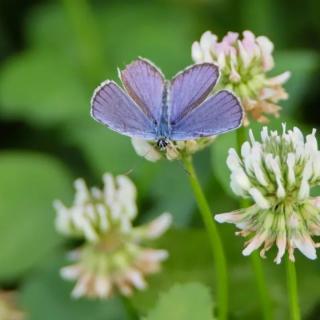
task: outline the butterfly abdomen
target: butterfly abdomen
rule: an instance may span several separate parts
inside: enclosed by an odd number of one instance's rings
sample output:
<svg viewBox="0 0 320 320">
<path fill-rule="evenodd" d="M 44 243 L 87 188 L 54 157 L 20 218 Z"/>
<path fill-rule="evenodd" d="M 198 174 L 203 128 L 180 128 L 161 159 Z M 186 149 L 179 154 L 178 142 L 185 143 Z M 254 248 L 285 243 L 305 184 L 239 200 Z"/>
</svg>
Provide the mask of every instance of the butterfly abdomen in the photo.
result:
<svg viewBox="0 0 320 320">
<path fill-rule="evenodd" d="M 157 136 L 157 140 L 163 139 L 165 140 L 169 138 L 170 132 L 168 122 L 168 104 L 169 88 L 169 84 L 167 80 L 162 96 L 161 115 L 160 121 L 158 125 Z"/>
</svg>

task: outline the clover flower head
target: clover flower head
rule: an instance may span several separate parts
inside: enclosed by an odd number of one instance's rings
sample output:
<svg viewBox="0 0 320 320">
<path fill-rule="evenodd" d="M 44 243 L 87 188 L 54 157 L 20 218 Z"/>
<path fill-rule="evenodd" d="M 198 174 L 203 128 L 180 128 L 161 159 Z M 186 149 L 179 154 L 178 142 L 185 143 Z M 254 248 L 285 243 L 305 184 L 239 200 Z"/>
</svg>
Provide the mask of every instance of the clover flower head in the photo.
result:
<svg viewBox="0 0 320 320">
<path fill-rule="evenodd" d="M 227 164 L 231 172 L 231 187 L 234 193 L 243 198 L 250 198 L 254 204 L 247 208 L 228 213 L 215 215 L 215 219 L 219 222 L 233 223 L 241 230 L 238 234 L 251 237 L 243 251 L 243 255 L 249 255 L 255 250 L 262 246 L 261 256 L 275 244 L 279 251 L 274 261 L 279 264 L 287 249 L 290 260 L 294 261 L 294 250 L 297 249 L 309 259 L 316 259 L 316 249 L 319 245 L 312 240 L 312 236 L 320 236 L 320 197 L 311 197 L 310 192 L 311 188 L 320 184 L 320 155 L 314 129 L 305 139 L 299 128 L 287 131 L 283 124 L 283 131 L 281 135 L 276 131 L 269 132 L 265 126 L 261 131 L 261 142 L 256 140 L 250 130 L 250 141 L 246 141 L 242 146 L 240 156 L 234 149 L 230 149 L 227 160 Z"/>
<path fill-rule="evenodd" d="M 83 245 L 70 254 L 70 258 L 75 262 L 71 265 L 63 268 L 60 273 L 64 278 L 78 281 L 71 295 L 77 298 L 83 296 L 105 298 L 109 298 L 116 292 L 125 295 L 132 295 L 134 287 L 141 290 L 147 287 L 145 276 L 159 271 L 161 262 L 169 257 L 167 251 L 145 247 L 141 243 L 160 237 L 169 227 L 172 219 L 170 214 L 164 213 L 154 220 L 143 226 L 133 226 L 132 223 L 137 214 L 136 199 L 136 188 L 127 176 L 114 177 L 108 173 L 103 176 L 104 186 L 102 190 L 96 188 L 88 189 L 84 181 L 80 179 L 75 181 L 76 193 L 74 203 L 70 208 L 65 207 L 59 200 L 54 203 L 57 212 L 56 225 L 57 230 L 63 234 L 72 237 L 79 237 L 85 240 Z"/>
<path fill-rule="evenodd" d="M 200 138 L 196 140 L 176 141 L 170 141 L 165 150 L 161 151 L 156 145 L 156 142 L 152 141 L 147 141 L 142 139 L 136 138 L 132 138 L 132 144 L 137 154 L 141 156 L 150 161 L 155 162 L 161 159 L 174 160 L 179 160 L 184 156 L 191 155 L 203 149 L 213 142 L 216 136 L 212 136 L 210 137 L 206 137 Z"/>
<path fill-rule="evenodd" d="M 115 227 L 119 228 L 124 232 L 130 231 L 131 227 L 131 221 L 137 216 L 136 197 L 136 188 L 129 178 L 125 176 L 119 176 L 115 178 L 110 174 L 103 175 L 104 187 L 102 191 L 97 188 L 88 189 L 84 180 L 80 179 L 76 180 L 74 184 L 76 191 L 74 202 L 72 208 L 66 208 L 59 200 L 54 203 L 57 210 L 56 227 L 60 232 L 68 235 L 81 236 L 92 242 L 99 241 L 101 235 Z"/>
<path fill-rule="evenodd" d="M 273 51 L 273 44 L 266 36 L 260 36 L 256 37 L 251 31 L 244 31 L 241 40 L 238 33 L 230 32 L 219 42 L 217 36 L 208 31 L 201 36 L 200 42 L 194 42 L 192 46 L 192 57 L 195 62 L 212 62 L 218 65 L 220 69 L 221 75 L 220 83 L 217 89 L 225 88 L 233 91 L 241 100 L 243 106 L 247 114 L 244 124 L 248 126 L 249 122 L 248 116 L 250 114 L 252 118 L 262 123 L 266 123 L 268 120 L 267 115 L 279 116 L 280 106 L 277 104 L 279 100 L 287 99 L 288 96 L 282 86 L 287 81 L 290 76 L 288 71 L 271 78 L 267 78 L 267 72 L 271 70 L 274 66 Z"/>
<path fill-rule="evenodd" d="M 22 320 L 25 318 L 25 314 L 21 311 L 17 309 L 15 301 L 15 296 L 13 292 L 1 291 L 0 292 L 0 319 L 3 320 Z"/>
</svg>

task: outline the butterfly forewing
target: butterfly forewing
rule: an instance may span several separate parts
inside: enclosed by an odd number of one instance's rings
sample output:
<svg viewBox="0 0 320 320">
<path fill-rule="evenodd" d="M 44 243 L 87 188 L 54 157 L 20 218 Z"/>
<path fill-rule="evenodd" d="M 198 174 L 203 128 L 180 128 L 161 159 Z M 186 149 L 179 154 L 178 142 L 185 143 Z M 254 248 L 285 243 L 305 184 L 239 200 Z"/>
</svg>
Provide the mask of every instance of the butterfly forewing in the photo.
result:
<svg viewBox="0 0 320 320">
<path fill-rule="evenodd" d="M 155 139 L 155 131 L 153 123 L 147 116 L 125 92 L 113 81 L 107 81 L 97 88 L 92 98 L 91 107 L 91 116 L 98 121 L 106 125 L 113 130 L 125 135 L 132 137 L 137 137 L 145 139 Z"/>
<path fill-rule="evenodd" d="M 214 64 L 205 63 L 192 66 L 175 76 L 168 86 L 161 72 L 151 63 L 144 59 L 138 59 L 130 64 L 120 73 L 121 79 L 126 91 L 122 90 L 114 81 L 108 81 L 102 84 L 95 92 L 92 99 L 91 114 L 96 120 L 108 126 L 113 130 L 125 135 L 150 140 L 168 139 L 173 140 L 186 140 L 215 135 L 229 131 L 240 126 L 242 121 L 243 113 L 241 106 L 237 98 L 230 92 L 223 90 L 212 96 L 208 97 L 215 85 L 219 76 L 218 68 Z"/>
<path fill-rule="evenodd" d="M 156 123 L 160 122 L 161 115 L 162 99 L 164 90 L 165 82 L 164 78 L 160 70 L 147 60 L 140 58 L 127 66 L 120 74 L 122 82 L 126 90 L 131 97 L 140 107 L 146 115 Z"/>
<path fill-rule="evenodd" d="M 243 118 L 243 111 L 239 101 L 230 91 L 223 90 L 210 97 L 199 106 L 190 112 L 180 121 L 171 127 L 171 140 L 183 140 L 196 139 L 200 137 L 205 137 L 219 134 L 230 131 L 240 126 Z"/>
<path fill-rule="evenodd" d="M 174 124 L 179 122 L 184 116 L 197 107 L 205 100 L 212 90 L 216 83 L 219 76 L 219 72 L 218 67 L 211 63 L 203 63 L 201 64 L 194 65 L 177 74 L 171 81 L 169 111 L 169 122 Z"/>
</svg>

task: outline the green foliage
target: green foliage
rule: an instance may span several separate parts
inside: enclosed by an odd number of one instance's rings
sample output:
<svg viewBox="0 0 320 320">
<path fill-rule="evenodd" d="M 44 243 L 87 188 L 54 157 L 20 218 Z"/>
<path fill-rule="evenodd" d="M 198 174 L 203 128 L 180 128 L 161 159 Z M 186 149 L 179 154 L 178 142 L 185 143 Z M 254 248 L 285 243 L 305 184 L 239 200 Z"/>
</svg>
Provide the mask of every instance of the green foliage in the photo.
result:
<svg viewBox="0 0 320 320">
<path fill-rule="evenodd" d="M 65 59 L 57 59 L 55 52 L 45 51 L 30 51 L 12 59 L 4 68 L 0 76 L 0 102 L 3 106 L 1 110 L 3 116 L 13 119 L 18 118 L 40 125 L 54 125 L 62 121 L 72 120 L 88 116 L 89 94 L 79 80 L 76 72 Z"/>
<path fill-rule="evenodd" d="M 150 3 L 119 3 L 108 6 L 108 8 L 99 12 L 99 26 L 102 30 L 106 30 L 103 36 L 104 42 L 109 49 L 107 54 L 112 64 L 122 66 L 138 56 L 145 56 L 157 63 L 168 77 L 173 75 L 187 64 L 191 63 L 191 59 L 190 54 L 191 50 L 190 45 L 193 40 L 193 31 L 196 25 L 196 19 L 191 12 L 182 6 L 178 7 L 167 4 L 160 4 L 156 2 Z M 130 32 L 128 32 L 128 26 L 130 26 Z M 180 54 L 183 52 L 187 54 Z"/>
<path fill-rule="evenodd" d="M 319 4 L 312 0 L 298 10 L 293 2 L 290 13 L 283 1 L 230 0 L 226 1 L 113 1 L 63 1 L 31 6 L 25 15 L 21 4 L 12 7 L 5 19 L 1 17 L 0 40 L 0 85 L 0 117 L 2 137 L 0 159 L 0 288 L 6 286 L 21 289 L 20 301 L 30 320 L 108 319 L 112 320 L 127 319 L 122 302 L 117 298 L 107 301 L 71 300 L 70 293 L 73 284 L 60 279 L 58 269 L 67 263 L 63 256 L 67 245 L 54 229 L 54 213 L 51 202 L 56 198 L 72 202 L 72 182 L 75 172 L 90 183 L 99 181 L 103 172 L 121 174 L 129 172 L 138 188 L 139 214 L 137 223 L 147 221 L 165 211 L 173 213 L 175 226 L 182 228 L 168 233 L 155 245 L 170 251 L 170 256 L 161 273 L 148 278 L 149 288 L 143 292 L 136 292 L 131 302 L 146 320 L 167 319 L 213 319 L 212 295 L 215 299 L 215 274 L 208 239 L 204 231 L 193 227 L 202 227 L 187 179 L 187 174 L 179 162 L 149 163 L 135 154 L 128 138 L 115 134 L 92 120 L 89 115 L 90 98 L 94 88 L 99 82 L 107 78 L 117 79 L 116 66 L 122 67 L 138 56 L 144 56 L 156 62 L 169 77 L 190 63 L 191 44 L 208 28 L 220 35 L 230 30 L 239 31 L 251 28 L 256 34 L 267 34 L 275 43 L 275 75 L 289 69 L 293 74 L 285 86 L 291 98 L 282 104 L 283 112 L 280 119 L 272 120 L 269 126 L 279 129 L 281 122 L 297 125 L 310 132 L 310 125 L 303 121 L 310 114 L 313 122 L 319 121 L 317 117 L 319 54 L 317 46 L 320 34 L 318 14 Z M 249 260 L 240 255 L 244 240 L 234 236 L 234 226 L 219 225 L 227 255 L 230 281 L 230 319 L 261 319 L 255 284 Z M 198 172 L 214 212 L 228 211 L 237 208 L 236 199 L 229 186 L 229 171 L 225 162 L 228 150 L 236 145 L 236 133 L 229 133 L 218 138 L 210 148 L 195 157 Z M 298 256 L 297 262 L 300 296 L 303 315 L 309 319 L 317 319 L 320 297 L 319 266 Z M 264 266 L 277 320 L 288 318 L 287 299 L 282 266 L 272 264 L 272 251 Z M 262 126 L 253 124 L 253 129 L 256 134 Z M 21 43 L 15 34 L 23 37 Z"/>
<path fill-rule="evenodd" d="M 192 230 L 184 229 L 182 230 L 171 230 L 162 238 L 157 241 L 157 247 L 166 249 L 169 253 L 170 257 L 164 264 L 163 272 L 154 275 L 147 281 L 150 283 L 149 287 L 146 291 L 136 292 L 133 298 L 133 305 L 139 310 L 141 314 L 146 314 L 156 303 L 160 291 L 164 291 L 169 290 L 173 283 L 177 282 L 182 283 L 186 283 L 194 281 L 200 281 L 208 285 L 214 284 L 214 277 L 212 271 L 212 257 L 209 244 L 207 240 L 207 236 L 203 230 Z"/>
<path fill-rule="evenodd" d="M 190 61 L 189 55 L 184 56 L 184 61 L 181 61 L 180 50 L 190 51 L 191 34 L 189 30 L 192 26 L 187 12 L 180 16 L 179 21 L 175 20 L 175 12 L 166 10 L 165 8 L 152 5 L 140 7 L 128 5 L 128 10 L 123 10 L 123 6 L 113 5 L 107 9 L 99 10 L 97 26 L 106 31 L 101 40 L 98 36 L 99 45 L 96 49 L 106 53 L 105 59 L 110 63 L 101 65 L 94 54 L 83 53 L 82 39 L 88 39 L 87 30 L 82 28 L 78 30 L 75 26 L 78 12 L 69 17 L 62 6 L 52 6 L 38 8 L 31 17 L 30 22 L 27 26 L 27 32 L 31 45 L 28 51 L 7 61 L 0 75 L 0 104 L 3 105 L 2 112 L 5 116 L 22 118 L 33 123 L 44 125 L 52 125 L 60 121 L 88 120 L 90 95 L 93 91 L 91 85 L 95 86 L 107 76 L 116 77 L 116 66 L 128 63 L 139 55 L 151 58 L 162 57 L 170 50 L 171 59 L 163 61 L 165 71 L 171 71 L 177 64 L 182 66 Z M 96 79 L 92 79 L 92 74 L 88 74 L 88 65 L 95 69 L 99 62 L 100 72 L 96 72 Z M 154 14 L 159 14 L 163 22 L 153 20 Z M 126 31 L 127 25 L 131 25 L 133 29 L 130 34 Z M 84 48 L 91 47 L 89 42 Z M 104 48 L 113 48 L 112 52 Z M 131 51 L 125 50 L 131 46 Z M 149 23 L 144 20 L 147 16 Z M 112 71 L 110 75 L 108 65 Z M 118 40 L 121 33 L 121 41 Z M 117 28 L 117 32 L 112 31 Z"/>
<path fill-rule="evenodd" d="M 52 205 L 53 198 L 68 198 L 70 195 L 71 180 L 65 168 L 58 162 L 50 157 L 34 153 L 14 152 L 0 153 L 0 156 L 0 265 L 0 280 L 9 279 L 14 279 L 22 276 L 25 272 L 45 258 L 56 245 L 61 241 L 54 229 L 54 217 Z"/>
<path fill-rule="evenodd" d="M 199 283 L 190 283 L 188 284 L 175 284 L 170 290 L 165 293 L 162 293 L 156 306 L 148 315 L 144 320 L 160 320 L 164 319 L 187 320 L 192 320 L 196 317 L 203 320 L 213 320 L 213 305 L 210 290 L 206 287 Z"/>
<path fill-rule="evenodd" d="M 290 70 L 291 74 L 291 77 L 285 87 L 290 94 L 290 98 L 282 104 L 283 106 L 283 112 L 286 114 L 293 115 L 297 110 L 300 106 L 304 106 L 305 94 L 308 90 L 314 78 L 316 72 L 319 66 L 320 60 L 319 55 L 312 51 L 302 50 L 296 51 L 284 51 L 276 55 L 276 66 L 275 70 L 279 72 Z"/>
</svg>

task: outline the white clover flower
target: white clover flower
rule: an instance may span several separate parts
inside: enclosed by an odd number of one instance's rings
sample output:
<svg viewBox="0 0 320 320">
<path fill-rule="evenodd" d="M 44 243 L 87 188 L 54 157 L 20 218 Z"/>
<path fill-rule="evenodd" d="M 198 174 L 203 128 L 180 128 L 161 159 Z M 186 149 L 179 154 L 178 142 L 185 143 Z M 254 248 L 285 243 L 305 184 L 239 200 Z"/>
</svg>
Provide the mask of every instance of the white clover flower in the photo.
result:
<svg viewBox="0 0 320 320">
<path fill-rule="evenodd" d="M 132 138 L 132 144 L 137 154 L 143 157 L 148 160 L 153 162 L 157 161 L 161 159 L 174 160 L 179 160 L 184 156 L 193 154 L 203 149 L 213 142 L 216 136 L 200 138 L 196 140 L 176 141 L 170 141 L 165 150 L 161 151 L 159 149 L 156 145 L 156 142 L 143 140 L 138 138 Z"/>
<path fill-rule="evenodd" d="M 250 114 L 252 118 L 262 123 L 268 122 L 267 115 L 271 114 L 278 117 L 281 108 L 277 104 L 279 100 L 287 99 L 288 96 L 282 86 L 290 78 L 290 72 L 285 72 L 275 77 L 268 78 L 266 73 L 274 67 L 274 62 L 272 54 L 273 50 L 273 44 L 267 37 L 263 36 L 256 37 L 251 31 L 243 31 L 243 39 L 239 39 L 239 33 L 230 32 L 218 43 L 217 36 L 208 31 L 201 36 L 200 42 L 194 42 L 192 46 L 192 57 L 195 62 L 213 62 L 219 66 L 221 74 L 220 82 L 216 89 L 226 88 L 234 92 L 241 100 L 243 106 L 247 114 L 244 124 L 248 126 L 249 122 L 248 116 Z"/>
<path fill-rule="evenodd" d="M 55 201 L 54 205 L 57 211 L 56 224 L 57 230 L 64 234 L 84 237 L 89 241 L 99 241 L 101 235 L 116 226 L 120 228 L 124 232 L 129 232 L 132 227 L 130 222 L 137 216 L 136 197 L 136 188 L 129 178 L 125 176 L 119 176 L 115 178 L 110 174 L 103 175 L 104 189 L 100 190 L 96 188 L 88 189 L 83 179 L 79 179 L 75 181 L 75 185 L 76 193 L 74 202 L 72 208 L 67 208 L 59 201 Z"/>
<path fill-rule="evenodd" d="M 21 311 L 17 309 L 15 301 L 15 295 L 13 292 L 1 291 L 0 292 L 0 319 L 3 320 L 22 320 L 25 318 L 25 314 Z"/>
<path fill-rule="evenodd" d="M 261 256 L 275 244 L 279 251 L 274 261 L 279 264 L 287 248 L 290 260 L 294 261 L 294 252 L 296 248 L 310 259 L 316 259 L 316 249 L 319 245 L 313 241 L 311 237 L 320 235 L 320 197 L 311 197 L 310 192 L 311 188 L 320 184 L 320 153 L 315 135 L 315 130 L 305 138 L 298 128 L 286 131 L 285 125 L 283 125 L 283 131 L 281 135 L 276 131 L 269 132 L 265 126 L 261 131 L 261 142 L 256 141 L 250 130 L 250 142 L 246 142 L 242 145 L 240 157 L 234 149 L 230 149 L 227 164 L 231 172 L 231 187 L 235 194 L 243 198 L 249 198 L 255 203 L 248 208 L 238 210 L 233 212 L 215 215 L 215 219 L 221 223 L 226 222 L 235 224 L 241 230 L 238 234 L 251 237 L 243 251 L 243 255 L 248 255 L 263 245 Z"/>
<path fill-rule="evenodd" d="M 59 201 L 54 202 L 57 212 L 56 227 L 59 232 L 72 237 L 83 237 L 86 241 L 83 246 L 72 252 L 70 257 L 75 263 L 63 268 L 60 273 L 64 278 L 78 281 L 72 294 L 76 298 L 86 296 L 91 297 L 108 298 L 116 292 L 125 295 L 131 295 L 134 288 L 142 290 L 146 287 L 145 276 L 159 271 L 161 262 L 168 257 L 168 251 L 144 247 L 140 244 L 144 241 L 155 239 L 162 235 L 169 227 L 172 219 L 170 214 L 164 213 L 154 220 L 143 226 L 133 227 L 132 222 L 137 215 L 136 200 L 136 188 L 127 176 L 114 177 L 109 174 L 104 174 L 104 190 L 94 188 L 89 190 L 82 178 L 75 182 L 76 192 L 74 204 L 71 208 L 67 208 Z"/>
</svg>

